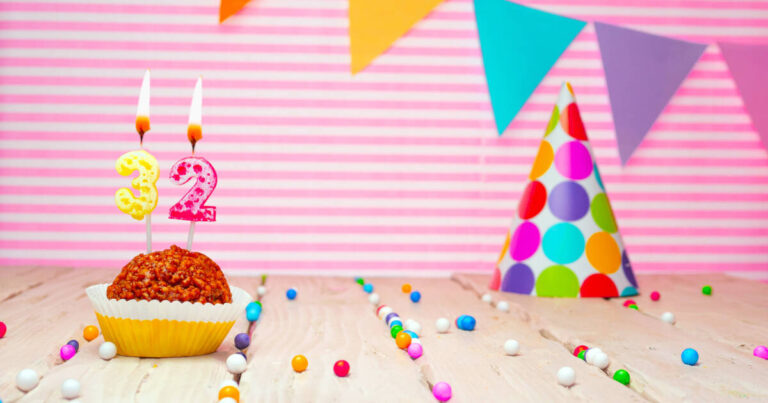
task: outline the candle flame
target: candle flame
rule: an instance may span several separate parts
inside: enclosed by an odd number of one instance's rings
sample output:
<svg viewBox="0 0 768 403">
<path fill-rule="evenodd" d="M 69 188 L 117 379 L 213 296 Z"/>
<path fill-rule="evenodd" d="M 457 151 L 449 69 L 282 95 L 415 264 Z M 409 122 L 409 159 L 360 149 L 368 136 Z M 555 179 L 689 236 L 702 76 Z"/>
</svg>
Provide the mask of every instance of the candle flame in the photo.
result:
<svg viewBox="0 0 768 403">
<path fill-rule="evenodd" d="M 144 75 L 140 91 L 135 124 L 137 132 L 140 136 L 140 139 L 143 143 L 143 135 L 150 130 L 150 120 L 149 116 L 150 106 L 150 70 L 147 69 Z"/>
<path fill-rule="evenodd" d="M 194 153 L 195 143 L 202 139 L 202 77 L 199 77 L 196 83 L 190 107 L 187 135 L 191 145 Z"/>
</svg>

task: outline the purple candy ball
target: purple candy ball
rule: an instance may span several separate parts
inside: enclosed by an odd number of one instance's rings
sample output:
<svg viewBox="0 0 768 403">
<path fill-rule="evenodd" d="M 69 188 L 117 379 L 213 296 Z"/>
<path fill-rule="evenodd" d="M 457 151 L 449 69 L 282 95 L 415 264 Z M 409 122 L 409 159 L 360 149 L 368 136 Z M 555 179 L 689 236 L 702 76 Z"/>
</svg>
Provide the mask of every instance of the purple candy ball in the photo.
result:
<svg viewBox="0 0 768 403">
<path fill-rule="evenodd" d="M 756 347 L 753 352 L 753 355 L 758 357 L 764 359 L 768 360 L 768 348 L 765 346 L 760 345 Z"/>
<path fill-rule="evenodd" d="M 400 318 L 398 317 L 400 316 L 396 313 L 392 312 L 393 313 L 389 313 L 385 318 L 385 322 L 388 323 L 389 323 L 390 319 L 396 317 Z"/>
<path fill-rule="evenodd" d="M 250 338 L 248 334 L 244 333 L 240 333 L 235 336 L 235 346 L 240 350 L 242 350 L 246 348 L 250 345 Z"/>
<path fill-rule="evenodd" d="M 435 398 L 440 401 L 443 402 L 450 400 L 452 396 L 452 392 L 451 388 L 449 384 L 445 382 L 439 382 L 434 385 L 432 392 Z"/>
<path fill-rule="evenodd" d="M 62 346 L 60 350 L 60 356 L 62 360 L 67 361 L 76 355 L 76 351 L 75 347 L 69 344 L 65 344 L 67 345 Z"/>
</svg>

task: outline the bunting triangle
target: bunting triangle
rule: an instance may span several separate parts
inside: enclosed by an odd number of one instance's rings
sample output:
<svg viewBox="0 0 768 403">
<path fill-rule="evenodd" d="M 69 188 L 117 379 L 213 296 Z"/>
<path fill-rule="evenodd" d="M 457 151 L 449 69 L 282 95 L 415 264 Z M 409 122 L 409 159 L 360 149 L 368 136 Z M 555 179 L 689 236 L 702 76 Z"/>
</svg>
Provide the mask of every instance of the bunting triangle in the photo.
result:
<svg viewBox="0 0 768 403">
<path fill-rule="evenodd" d="M 225 21 L 226 19 L 240 11 L 250 0 L 220 0 L 219 21 L 221 23 Z"/>
<path fill-rule="evenodd" d="M 474 0 L 475 13 L 487 83 L 498 132 L 501 135 L 554 64 L 587 23 L 580 21 L 541 11 L 504 0 Z"/>
<path fill-rule="evenodd" d="M 768 45 L 754 45 L 719 43 L 719 46 L 743 100 L 745 107 L 760 138 L 765 148 L 768 149 L 768 79 L 766 79 L 766 68 L 768 68 Z"/>
<path fill-rule="evenodd" d="M 621 162 L 625 165 L 700 57 L 707 45 L 659 36 L 617 26 L 596 22 L 595 28 L 600 49 L 612 111 L 616 136 Z"/>
<path fill-rule="evenodd" d="M 349 27 L 351 62 L 351 71 L 353 75 L 367 67 L 374 59 L 384 52 L 398 39 L 409 31 L 411 27 L 428 15 L 442 0 L 349 0 Z"/>
</svg>

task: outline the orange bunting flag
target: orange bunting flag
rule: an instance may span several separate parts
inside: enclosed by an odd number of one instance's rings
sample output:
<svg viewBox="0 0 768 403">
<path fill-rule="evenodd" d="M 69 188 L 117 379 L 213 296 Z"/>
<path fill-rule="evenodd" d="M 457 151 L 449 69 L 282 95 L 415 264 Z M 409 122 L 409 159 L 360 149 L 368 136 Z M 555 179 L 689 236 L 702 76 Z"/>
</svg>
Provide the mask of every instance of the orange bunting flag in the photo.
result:
<svg viewBox="0 0 768 403">
<path fill-rule="evenodd" d="M 240 11 L 250 0 L 220 0 L 219 21 L 220 23 L 224 22 L 226 19 Z"/>
<path fill-rule="evenodd" d="M 405 34 L 418 22 L 427 16 L 442 0 L 349 0 L 349 25 L 351 64 L 351 73 L 356 74 L 365 68 L 377 57 L 384 52 L 398 39 Z"/>
</svg>

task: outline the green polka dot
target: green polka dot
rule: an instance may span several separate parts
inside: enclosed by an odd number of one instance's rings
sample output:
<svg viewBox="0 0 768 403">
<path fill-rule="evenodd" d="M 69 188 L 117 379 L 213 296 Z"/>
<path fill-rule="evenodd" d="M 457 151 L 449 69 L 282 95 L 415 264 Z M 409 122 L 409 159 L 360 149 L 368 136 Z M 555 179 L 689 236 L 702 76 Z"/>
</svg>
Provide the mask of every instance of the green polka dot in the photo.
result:
<svg viewBox="0 0 768 403">
<path fill-rule="evenodd" d="M 610 205 L 605 193 L 600 193 L 593 198 L 591 205 L 591 214 L 596 224 L 603 230 L 609 233 L 613 233 L 617 231 L 617 225 Z"/>
<path fill-rule="evenodd" d="M 559 112 L 557 105 L 555 105 L 549 122 L 547 128 L 545 135 L 545 137 L 552 132 L 557 125 L 558 125 L 560 117 Z"/>
<path fill-rule="evenodd" d="M 535 285 L 537 296 L 544 297 L 577 297 L 579 293 L 579 281 L 576 275 L 567 267 L 560 265 L 556 265 L 548 267 L 538 277 Z"/>
</svg>

